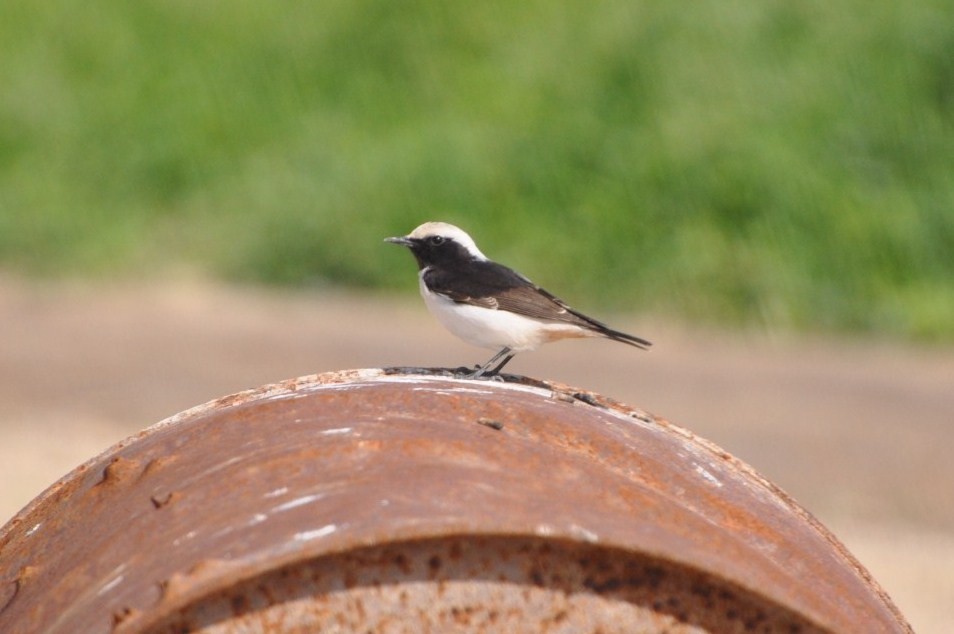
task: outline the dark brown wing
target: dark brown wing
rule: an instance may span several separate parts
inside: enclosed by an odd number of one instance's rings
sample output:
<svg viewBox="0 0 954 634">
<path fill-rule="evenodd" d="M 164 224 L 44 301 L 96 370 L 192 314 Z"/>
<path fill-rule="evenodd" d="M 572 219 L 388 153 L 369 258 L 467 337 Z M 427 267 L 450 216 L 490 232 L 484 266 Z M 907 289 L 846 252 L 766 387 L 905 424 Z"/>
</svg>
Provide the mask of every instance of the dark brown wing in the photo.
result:
<svg viewBox="0 0 954 634">
<path fill-rule="evenodd" d="M 569 323 L 586 328 L 592 327 L 592 322 L 582 318 L 559 299 L 543 289 L 533 285 L 508 289 L 496 297 L 497 308 L 534 318 Z"/>
<path fill-rule="evenodd" d="M 645 349 L 652 345 L 649 341 L 611 328 L 605 324 L 570 307 L 561 300 L 540 287 L 533 286 L 509 290 L 497 298 L 499 308 L 530 317 L 568 323 L 582 327 L 614 340 Z"/>
<path fill-rule="evenodd" d="M 504 310 L 533 318 L 572 324 L 618 341 L 643 348 L 649 347 L 651 343 L 641 338 L 614 330 L 601 322 L 575 310 L 547 291 L 537 286 L 520 274 L 505 266 L 489 261 L 473 261 L 459 263 L 455 269 L 444 268 L 426 271 L 424 275 L 424 282 L 431 291 L 445 296 L 456 302 L 492 309 Z"/>
</svg>

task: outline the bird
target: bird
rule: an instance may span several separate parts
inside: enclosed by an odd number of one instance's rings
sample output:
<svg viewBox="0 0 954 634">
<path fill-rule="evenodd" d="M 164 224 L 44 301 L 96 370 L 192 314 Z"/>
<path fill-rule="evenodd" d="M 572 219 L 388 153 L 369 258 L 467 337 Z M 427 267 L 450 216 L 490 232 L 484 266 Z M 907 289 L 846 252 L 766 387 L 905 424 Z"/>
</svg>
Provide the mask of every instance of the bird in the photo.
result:
<svg viewBox="0 0 954 634">
<path fill-rule="evenodd" d="M 515 270 L 487 258 L 468 234 L 457 226 L 443 222 L 424 222 L 407 235 L 384 238 L 386 242 L 408 247 L 419 266 L 419 289 L 427 308 L 446 329 L 462 340 L 475 346 L 497 350 L 496 355 L 466 374 L 466 378 L 494 378 L 517 353 L 536 350 L 543 344 L 569 338 L 602 337 L 646 350 L 653 344 L 645 339 L 619 331 L 574 309 Z"/>
</svg>

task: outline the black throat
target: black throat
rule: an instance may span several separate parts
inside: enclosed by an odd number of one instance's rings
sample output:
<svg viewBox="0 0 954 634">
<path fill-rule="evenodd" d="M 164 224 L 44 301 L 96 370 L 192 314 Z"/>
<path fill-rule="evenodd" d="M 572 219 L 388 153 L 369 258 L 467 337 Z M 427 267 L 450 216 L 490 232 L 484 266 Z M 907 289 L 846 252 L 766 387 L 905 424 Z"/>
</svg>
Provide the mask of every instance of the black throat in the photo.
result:
<svg viewBox="0 0 954 634">
<path fill-rule="evenodd" d="M 459 270 L 467 267 L 478 259 L 463 246 L 452 240 L 446 240 L 437 246 L 427 241 L 416 241 L 410 248 L 417 262 L 420 270 L 429 267 L 450 270 Z"/>
</svg>

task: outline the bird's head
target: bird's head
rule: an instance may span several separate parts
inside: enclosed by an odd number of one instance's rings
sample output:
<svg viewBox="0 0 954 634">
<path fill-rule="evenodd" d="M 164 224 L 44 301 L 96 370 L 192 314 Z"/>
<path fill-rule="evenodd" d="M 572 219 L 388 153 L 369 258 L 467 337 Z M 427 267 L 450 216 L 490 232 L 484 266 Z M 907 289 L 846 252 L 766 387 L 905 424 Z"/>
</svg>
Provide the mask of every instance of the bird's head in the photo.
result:
<svg viewBox="0 0 954 634">
<path fill-rule="evenodd" d="M 390 237 L 385 239 L 386 242 L 406 246 L 411 250 L 421 268 L 435 264 L 443 264 L 476 259 L 481 260 L 487 259 L 480 251 L 471 237 L 461 229 L 451 224 L 440 222 L 428 222 L 419 226 L 406 236 Z"/>
</svg>

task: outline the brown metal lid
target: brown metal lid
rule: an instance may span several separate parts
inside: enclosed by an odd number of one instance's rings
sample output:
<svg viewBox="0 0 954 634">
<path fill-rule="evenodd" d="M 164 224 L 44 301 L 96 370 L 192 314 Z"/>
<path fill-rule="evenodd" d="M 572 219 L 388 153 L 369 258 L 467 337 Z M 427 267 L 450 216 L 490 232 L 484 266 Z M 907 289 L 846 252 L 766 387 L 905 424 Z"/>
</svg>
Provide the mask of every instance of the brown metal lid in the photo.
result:
<svg viewBox="0 0 954 634">
<path fill-rule="evenodd" d="M 172 417 L 109 449 L 57 482 L 0 530 L 0 632 L 297 631 L 433 631 L 631 631 L 637 623 L 644 631 L 778 631 L 911 631 L 889 599 L 845 548 L 806 511 L 740 461 L 682 428 L 597 395 L 507 374 L 505 381 L 458 380 L 441 370 L 394 369 L 338 372 L 302 378 L 226 397 Z"/>
</svg>

